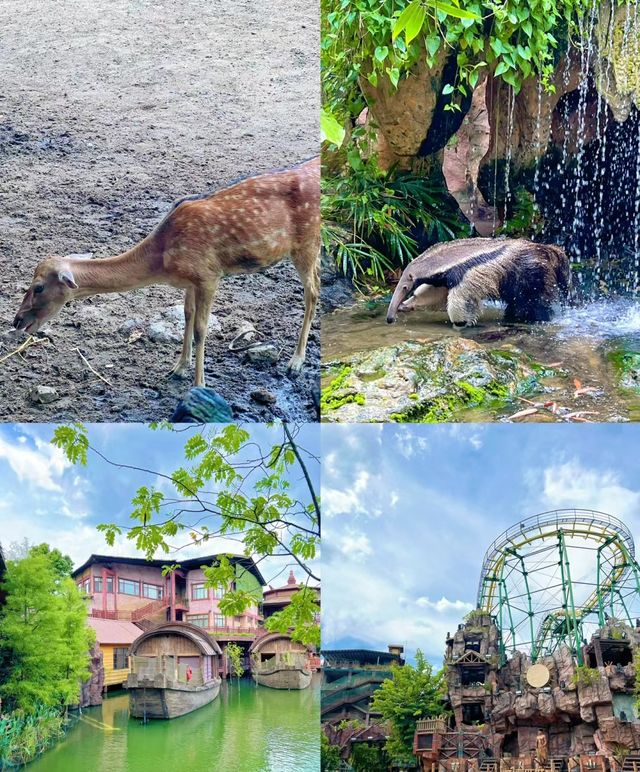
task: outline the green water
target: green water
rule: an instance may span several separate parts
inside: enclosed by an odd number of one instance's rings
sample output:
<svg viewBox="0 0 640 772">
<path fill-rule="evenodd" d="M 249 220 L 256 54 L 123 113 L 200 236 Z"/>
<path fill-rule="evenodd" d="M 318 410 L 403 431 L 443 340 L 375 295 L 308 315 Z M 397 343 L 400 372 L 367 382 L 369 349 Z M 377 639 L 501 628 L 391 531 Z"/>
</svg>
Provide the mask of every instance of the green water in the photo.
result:
<svg viewBox="0 0 640 772">
<path fill-rule="evenodd" d="M 290 692 L 258 687 L 251 681 L 244 679 L 238 684 L 224 684 L 219 697 L 212 703 L 185 716 L 167 721 L 153 721 L 145 725 L 128 715 L 128 695 L 122 694 L 107 698 L 101 707 L 85 709 L 81 718 L 60 743 L 28 766 L 29 772 L 204 772 L 316 772 L 320 769 L 319 748 L 319 688 L 313 685 L 308 689 Z"/>
</svg>

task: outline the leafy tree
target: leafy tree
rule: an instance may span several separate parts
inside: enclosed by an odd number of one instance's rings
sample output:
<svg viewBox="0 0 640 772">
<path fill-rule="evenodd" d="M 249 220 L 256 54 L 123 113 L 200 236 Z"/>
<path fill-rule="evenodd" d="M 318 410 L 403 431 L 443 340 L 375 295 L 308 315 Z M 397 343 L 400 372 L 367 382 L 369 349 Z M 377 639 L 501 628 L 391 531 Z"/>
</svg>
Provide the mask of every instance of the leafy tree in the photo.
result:
<svg viewBox="0 0 640 772">
<path fill-rule="evenodd" d="M 391 722 L 392 730 L 385 747 L 391 758 L 411 756 L 413 752 L 413 739 L 417 720 L 442 714 L 445 686 L 444 671 L 433 672 L 431 664 L 427 662 L 422 652 L 417 650 L 415 666 L 410 664 L 392 666 L 392 678 L 385 680 L 373 696 L 372 709 L 380 712 L 385 719 Z"/>
<path fill-rule="evenodd" d="M 336 746 L 330 744 L 326 735 L 323 730 L 321 733 L 321 772 L 336 772 L 339 768 L 341 760 L 340 755 L 340 749 Z"/>
<path fill-rule="evenodd" d="M 388 768 L 388 759 L 386 754 L 382 748 L 371 746 L 365 743 L 360 742 L 354 743 L 349 761 L 355 772 L 387 772 Z"/>
<path fill-rule="evenodd" d="M 37 551 L 22 560 L 8 562 L 3 588 L 7 593 L 6 605 L 0 610 L 0 651 L 4 653 L 5 680 L 0 687 L 0 693 L 7 701 L 9 709 L 18 709 L 30 713 L 44 707 L 61 707 L 77 703 L 80 681 L 89 677 L 89 652 L 96 635 L 86 626 L 86 607 L 74 582 L 69 577 L 59 578 L 56 557 Z"/>
<path fill-rule="evenodd" d="M 245 555 L 254 557 L 256 563 L 272 557 L 288 557 L 306 574 L 307 584 L 293 596 L 290 608 L 269 618 L 269 630 L 291 633 L 293 640 L 319 646 L 320 630 L 316 620 L 319 608 L 307 586 L 310 581 L 319 581 L 313 566 L 320 540 L 321 512 L 310 469 L 319 467 L 319 460 L 297 442 L 300 428 L 282 422 L 280 441 L 270 447 L 260 448 L 249 431 L 240 425 L 232 424 L 214 428 L 205 426 L 178 429 L 169 423 L 150 427 L 189 433 L 184 445 L 185 464 L 172 472 L 165 473 L 119 463 L 106 457 L 91 445 L 86 428 L 80 424 L 57 427 L 52 443 L 62 449 L 71 462 L 86 465 L 89 453 L 114 467 L 132 469 L 171 483 L 175 493 L 167 494 L 153 486 L 142 486 L 133 494 L 131 518 L 133 524 L 128 527 L 108 523 L 97 526 L 110 546 L 118 535 L 123 534 L 151 559 L 158 550 L 168 552 L 176 545 L 169 543 L 176 538 L 182 540 L 180 547 L 205 544 L 219 537 L 235 539 L 242 544 Z M 208 586 L 226 591 L 219 603 L 220 613 L 229 616 L 240 615 L 258 600 L 252 592 L 241 588 L 229 589 L 237 577 L 230 556 L 222 555 L 214 566 L 201 566 Z M 305 494 L 302 501 L 292 493 L 290 479 L 294 474 L 304 481 Z M 165 566 L 165 573 L 176 570 L 178 563 Z"/>
<path fill-rule="evenodd" d="M 244 674 L 243 661 L 243 648 L 232 642 L 227 644 L 226 649 L 226 654 L 229 661 L 231 674 L 239 679 Z"/>
<path fill-rule="evenodd" d="M 43 543 L 30 547 L 28 554 L 33 555 L 41 554 L 48 556 L 54 571 L 59 578 L 71 576 L 73 569 L 73 561 L 68 555 L 64 555 L 56 548 L 51 548 L 47 543 Z"/>
</svg>

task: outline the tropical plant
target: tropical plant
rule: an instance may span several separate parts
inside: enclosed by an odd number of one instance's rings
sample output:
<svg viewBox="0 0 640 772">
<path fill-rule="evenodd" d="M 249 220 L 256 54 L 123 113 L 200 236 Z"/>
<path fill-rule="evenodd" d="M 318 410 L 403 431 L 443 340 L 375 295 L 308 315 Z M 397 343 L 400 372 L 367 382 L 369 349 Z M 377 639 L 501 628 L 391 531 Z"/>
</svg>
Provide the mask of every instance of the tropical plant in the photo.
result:
<svg viewBox="0 0 640 772">
<path fill-rule="evenodd" d="M 10 713 L 4 714 L 0 711 L 0 769 L 22 766 L 30 761 L 45 750 L 63 734 L 65 725 L 65 719 L 61 711 L 56 708 L 38 706 L 29 713 L 20 710 Z"/>
<path fill-rule="evenodd" d="M 243 649 L 238 645 L 232 642 L 226 645 L 225 651 L 229 661 L 231 674 L 238 679 L 244 674 L 243 659 Z"/>
<path fill-rule="evenodd" d="M 308 645 L 320 646 L 320 629 L 317 620 L 319 608 L 307 583 L 320 581 L 312 564 L 319 546 L 321 518 L 320 502 L 313 479 L 320 461 L 297 442 L 301 427 L 281 423 L 279 441 L 261 448 L 250 431 L 235 423 L 223 427 L 199 426 L 189 427 L 184 445 L 185 465 L 167 473 L 136 466 L 130 467 L 154 480 L 152 486 L 140 486 L 132 495 L 131 526 L 106 523 L 97 526 L 109 545 L 113 545 L 117 536 L 124 534 L 151 560 L 157 551 L 169 552 L 176 537 L 182 537 L 183 546 L 204 545 L 218 537 L 238 540 L 247 556 L 255 556 L 256 565 L 271 557 L 286 557 L 300 568 L 308 578 L 303 587 L 293 594 L 289 608 L 272 615 L 269 620 L 269 630 L 291 634 L 293 639 Z M 261 599 L 261 590 L 241 587 L 236 580 L 236 566 L 229 555 L 222 554 L 212 566 L 202 566 L 207 586 L 226 591 L 218 605 L 221 615 L 239 616 Z M 91 445 L 87 429 L 81 424 L 57 427 L 52 442 L 62 449 L 71 462 L 86 465 L 89 452 L 94 459 L 121 468 L 126 466 L 107 458 Z M 305 494 L 302 500 L 292 493 L 290 479 L 295 473 L 303 482 Z M 159 481 L 171 486 L 173 493 L 165 493 L 156 487 Z M 179 564 L 168 562 L 163 571 L 167 574 L 178 569 Z M 172 424 L 159 424 L 150 428 L 178 431 Z"/>
<path fill-rule="evenodd" d="M 384 273 L 403 266 L 418 255 L 417 242 L 412 234 L 420 233 L 430 242 L 447 240 L 463 234 L 464 227 L 457 211 L 443 187 L 417 175 L 391 170 L 383 172 L 378 169 L 374 158 L 364 162 L 352 156 L 349 167 L 340 175 L 323 177 L 321 206 L 323 218 L 322 235 L 323 245 L 343 274 L 356 278 L 356 282 L 367 280 L 384 281 Z"/>
<path fill-rule="evenodd" d="M 320 745 L 321 755 L 321 765 L 320 763 L 321 772 L 338 772 L 341 763 L 340 750 L 337 746 L 331 745 L 324 731 L 321 731 L 321 741 Z"/>
<path fill-rule="evenodd" d="M 379 712 L 384 719 L 391 722 L 392 730 L 384 749 L 393 758 L 411 756 L 413 747 L 413 740 L 417 720 L 442 714 L 445 689 L 445 676 L 442 670 L 434 672 L 433 667 L 427 661 L 422 652 L 418 649 L 415 659 L 415 665 L 408 663 L 402 666 L 397 664 L 392 665 L 392 678 L 384 680 L 379 689 L 374 692 L 371 705 L 372 709 Z"/>
<path fill-rule="evenodd" d="M 393 0 L 322 0 L 323 28 L 321 50 L 323 73 L 324 107 L 341 120 L 358 114 L 365 105 L 360 87 L 362 78 L 375 87 L 384 79 L 393 89 L 422 57 L 433 69 L 441 56 L 455 56 L 457 66 L 455 80 L 443 85 L 443 95 L 451 95 L 449 109 L 459 108 L 457 97 L 463 98 L 477 85 L 483 72 L 489 71 L 518 92 L 526 78 L 536 74 L 546 89 L 553 90 L 551 79 L 560 39 L 566 39 L 590 15 L 592 3 L 584 0 L 479 0 Z"/>
</svg>

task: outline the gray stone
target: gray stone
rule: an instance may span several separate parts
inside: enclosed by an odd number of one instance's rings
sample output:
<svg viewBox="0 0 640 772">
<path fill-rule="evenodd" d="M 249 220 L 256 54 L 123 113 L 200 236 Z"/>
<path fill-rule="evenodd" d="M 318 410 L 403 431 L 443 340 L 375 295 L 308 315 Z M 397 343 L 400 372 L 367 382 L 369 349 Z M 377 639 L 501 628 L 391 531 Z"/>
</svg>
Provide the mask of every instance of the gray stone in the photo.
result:
<svg viewBox="0 0 640 772">
<path fill-rule="evenodd" d="M 150 340 L 156 343 L 160 343 L 181 342 L 183 335 L 175 329 L 175 326 L 165 321 L 157 321 L 150 324 L 147 328 L 147 335 Z"/>
<path fill-rule="evenodd" d="M 268 343 L 256 345 L 249 349 L 245 353 L 245 359 L 253 363 L 274 364 L 280 359 L 280 351 L 275 345 Z"/>
<path fill-rule="evenodd" d="M 56 401 L 60 396 L 54 387 L 47 386 L 39 384 L 31 388 L 29 395 L 32 402 L 38 404 L 47 404 Z"/>
</svg>

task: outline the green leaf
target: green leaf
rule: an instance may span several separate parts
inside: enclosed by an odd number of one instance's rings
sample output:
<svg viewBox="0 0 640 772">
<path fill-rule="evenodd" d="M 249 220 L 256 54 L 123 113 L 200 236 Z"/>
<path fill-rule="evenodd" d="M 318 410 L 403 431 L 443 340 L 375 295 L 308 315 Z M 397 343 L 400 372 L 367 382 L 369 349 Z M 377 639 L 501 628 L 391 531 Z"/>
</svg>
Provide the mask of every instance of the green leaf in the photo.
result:
<svg viewBox="0 0 640 772">
<path fill-rule="evenodd" d="M 461 19 L 480 20 L 481 18 L 478 14 L 470 11 L 464 10 L 456 6 L 438 2 L 438 0 L 427 0 L 427 4 L 435 9 L 439 12 L 455 18 Z"/>
<path fill-rule="evenodd" d="M 509 70 L 509 67 L 507 63 L 503 61 L 501 61 L 496 68 L 494 74 L 497 77 L 503 74 Z"/>
<path fill-rule="evenodd" d="M 420 0 L 413 0 L 404 10 L 397 19 L 392 31 L 392 40 L 395 40 L 403 31 L 405 34 L 405 38 L 407 45 L 419 34 L 426 16 L 426 10 Z"/>
<path fill-rule="evenodd" d="M 374 56 L 379 62 L 383 62 L 388 56 L 389 50 L 387 46 L 379 46 L 375 49 Z"/>
<path fill-rule="evenodd" d="M 447 95 L 453 93 L 455 87 L 451 84 L 447 84 L 442 88 L 442 93 L 443 95 Z"/>
<path fill-rule="evenodd" d="M 343 144 L 346 132 L 344 128 L 330 112 L 322 108 L 320 117 L 321 139 L 339 147 Z"/>
<path fill-rule="evenodd" d="M 400 72 L 398 68 L 388 68 L 387 72 L 392 83 L 396 88 L 399 82 Z"/>
<path fill-rule="evenodd" d="M 426 45 L 428 52 L 432 57 L 436 54 L 440 47 L 441 43 L 441 37 L 437 34 L 432 34 L 427 37 L 426 41 Z"/>
</svg>

